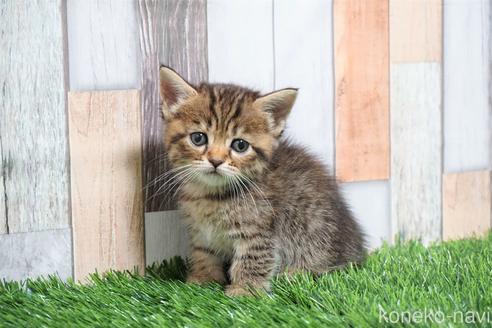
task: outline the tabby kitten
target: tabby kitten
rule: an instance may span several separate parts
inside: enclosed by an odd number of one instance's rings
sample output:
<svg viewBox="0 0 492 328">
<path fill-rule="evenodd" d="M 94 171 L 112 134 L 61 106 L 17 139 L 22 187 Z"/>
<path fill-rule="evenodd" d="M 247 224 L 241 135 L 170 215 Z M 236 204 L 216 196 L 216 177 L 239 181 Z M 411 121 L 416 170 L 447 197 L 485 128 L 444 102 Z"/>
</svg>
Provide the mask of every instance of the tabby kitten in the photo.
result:
<svg viewBox="0 0 492 328">
<path fill-rule="evenodd" d="M 297 89 L 284 89 L 263 95 L 255 91 L 234 85 L 204 83 L 193 87 L 169 67 L 160 67 L 160 92 L 163 103 L 162 110 L 166 124 L 165 143 L 168 159 L 173 168 L 173 183 L 178 185 L 179 203 L 188 228 L 192 246 L 192 267 L 187 281 L 199 283 L 214 281 L 224 284 L 230 281 L 226 289 L 227 295 L 242 295 L 269 288 L 269 279 L 278 272 L 308 271 L 318 274 L 332 270 L 350 262 L 359 262 L 364 258 L 365 250 L 361 229 L 353 218 L 340 194 L 335 180 L 330 176 L 321 163 L 304 149 L 281 138 L 287 117 L 296 99 Z M 224 263 L 229 263 L 228 278 L 224 270 Z"/>
</svg>

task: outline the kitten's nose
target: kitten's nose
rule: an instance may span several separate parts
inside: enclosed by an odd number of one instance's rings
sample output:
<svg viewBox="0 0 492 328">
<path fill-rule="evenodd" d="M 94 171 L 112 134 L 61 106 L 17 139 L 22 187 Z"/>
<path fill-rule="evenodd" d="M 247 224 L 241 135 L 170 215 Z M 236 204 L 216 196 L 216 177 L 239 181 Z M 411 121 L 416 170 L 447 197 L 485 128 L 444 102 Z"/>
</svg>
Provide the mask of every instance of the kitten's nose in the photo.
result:
<svg viewBox="0 0 492 328">
<path fill-rule="evenodd" d="M 215 159 L 211 158 L 213 159 L 208 159 L 209 162 L 216 168 L 223 163 L 224 163 L 224 161 L 220 159 Z"/>
</svg>

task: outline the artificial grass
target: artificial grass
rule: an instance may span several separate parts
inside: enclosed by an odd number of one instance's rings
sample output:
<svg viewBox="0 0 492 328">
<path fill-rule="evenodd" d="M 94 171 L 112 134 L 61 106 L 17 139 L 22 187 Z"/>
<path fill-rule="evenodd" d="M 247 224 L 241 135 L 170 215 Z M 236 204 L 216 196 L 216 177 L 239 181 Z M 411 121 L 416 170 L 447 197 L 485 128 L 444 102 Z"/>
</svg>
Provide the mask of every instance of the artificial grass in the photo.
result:
<svg viewBox="0 0 492 328">
<path fill-rule="evenodd" d="M 129 273 L 111 272 L 103 277 L 94 275 L 90 284 L 82 285 L 71 282 L 65 283 L 54 277 L 23 282 L 0 283 L 0 326 L 9 327 L 126 327 L 231 327 L 302 327 L 349 326 L 356 327 L 405 325 L 418 323 L 422 326 L 459 326 L 469 323 L 478 326 L 492 326 L 492 232 L 486 238 L 447 242 L 426 248 L 416 241 L 392 246 L 385 246 L 370 256 L 364 264 L 358 267 L 353 266 L 315 278 L 306 274 L 274 279 L 272 294 L 255 297 L 228 298 L 224 295 L 222 287 L 214 284 L 206 287 L 185 284 L 181 281 L 185 275 L 185 262 L 179 259 L 148 268 L 146 277 Z M 427 317 L 424 321 L 411 317 L 417 310 Z M 390 311 L 396 311 L 398 318 Z M 436 313 L 430 317 L 429 311 Z"/>
</svg>

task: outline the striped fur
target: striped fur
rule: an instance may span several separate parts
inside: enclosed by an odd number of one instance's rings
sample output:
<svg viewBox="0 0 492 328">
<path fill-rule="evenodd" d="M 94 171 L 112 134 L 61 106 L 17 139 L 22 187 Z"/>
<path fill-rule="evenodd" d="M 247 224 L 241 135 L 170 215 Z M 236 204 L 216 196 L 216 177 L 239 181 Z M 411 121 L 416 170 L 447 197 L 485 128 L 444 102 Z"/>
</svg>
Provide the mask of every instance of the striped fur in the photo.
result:
<svg viewBox="0 0 492 328">
<path fill-rule="evenodd" d="M 308 271 L 318 274 L 340 267 L 349 262 L 359 262 L 364 258 L 365 250 L 362 233 L 340 194 L 336 182 L 320 162 L 303 148 L 281 138 L 287 116 L 295 100 L 296 89 L 281 90 L 262 97 L 258 92 L 232 85 L 204 84 L 194 88 L 170 69 L 163 67 L 161 71 L 161 96 L 163 100 L 163 112 L 166 122 L 165 143 L 168 159 L 173 168 L 174 176 L 170 183 L 178 186 L 179 204 L 190 232 L 192 247 L 192 267 L 188 281 L 196 282 L 216 281 L 222 283 L 230 282 L 225 292 L 230 295 L 244 295 L 259 289 L 268 289 L 270 278 L 280 272 Z M 247 141 L 251 145 L 245 153 L 238 153 L 231 148 L 232 141 L 239 138 Z M 200 131 L 208 136 L 208 143 L 201 146 L 194 145 L 189 134 Z M 215 169 L 211 163 L 215 160 L 222 163 Z M 223 270 L 226 263 L 230 263 L 227 273 Z"/>
</svg>

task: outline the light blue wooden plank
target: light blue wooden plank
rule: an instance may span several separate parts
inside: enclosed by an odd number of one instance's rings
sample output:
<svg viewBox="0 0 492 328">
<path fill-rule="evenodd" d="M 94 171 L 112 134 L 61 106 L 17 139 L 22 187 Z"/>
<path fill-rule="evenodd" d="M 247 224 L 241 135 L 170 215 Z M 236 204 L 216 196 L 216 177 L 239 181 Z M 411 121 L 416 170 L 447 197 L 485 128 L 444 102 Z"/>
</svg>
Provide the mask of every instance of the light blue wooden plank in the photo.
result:
<svg viewBox="0 0 492 328">
<path fill-rule="evenodd" d="M 263 92 L 271 92 L 274 87 L 274 69 L 272 1 L 256 0 L 207 0 L 209 78 L 211 82 L 234 83 L 257 89 Z"/>
<path fill-rule="evenodd" d="M 341 184 L 342 191 L 356 219 L 361 225 L 366 236 L 366 241 L 369 249 L 375 249 L 382 245 L 382 241 L 391 241 L 390 234 L 390 206 L 389 181 L 383 180 L 378 181 L 356 182 Z"/>
<path fill-rule="evenodd" d="M 4 279 L 9 280 L 19 280 L 52 274 L 57 274 L 61 279 L 66 279 L 72 276 L 72 254 L 71 229 L 67 229 L 47 230 L 39 232 L 16 233 L 0 235 L 0 280 Z"/>
<path fill-rule="evenodd" d="M 67 0 L 67 17 L 70 75 L 70 90 L 96 90 L 134 89 L 140 87 L 140 56 L 138 38 L 138 30 L 136 8 L 136 0 Z"/>
<path fill-rule="evenodd" d="M 289 118 L 286 131 L 288 135 L 312 149 L 325 163 L 333 168 L 334 162 L 334 142 L 333 103 L 334 79 L 333 74 L 332 1 L 316 0 L 306 2 L 295 0 L 274 0 L 275 88 L 294 87 L 300 88 L 297 99 Z"/>
<path fill-rule="evenodd" d="M 444 134 L 445 138 L 444 149 L 444 166 L 445 172 L 460 172 L 492 168 L 492 144 L 491 140 L 492 104 L 492 43 L 492 6 L 490 0 L 444 0 L 444 54 L 443 58 L 444 72 Z"/>
</svg>

